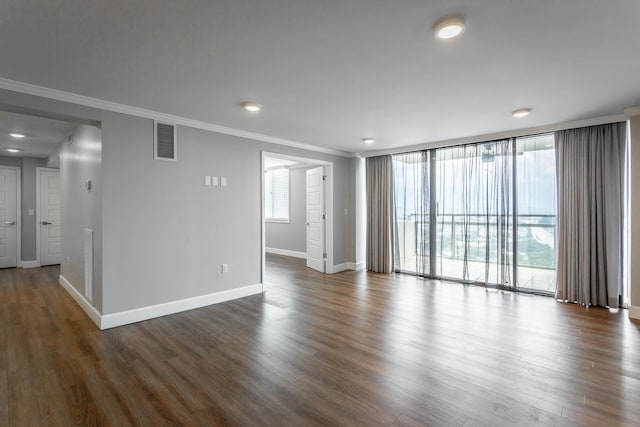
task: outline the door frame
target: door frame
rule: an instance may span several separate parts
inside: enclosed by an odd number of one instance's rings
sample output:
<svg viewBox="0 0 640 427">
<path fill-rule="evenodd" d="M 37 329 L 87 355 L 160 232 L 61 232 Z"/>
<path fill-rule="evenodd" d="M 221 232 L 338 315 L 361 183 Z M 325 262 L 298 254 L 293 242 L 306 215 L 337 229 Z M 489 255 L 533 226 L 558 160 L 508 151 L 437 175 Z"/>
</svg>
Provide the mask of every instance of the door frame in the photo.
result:
<svg viewBox="0 0 640 427">
<path fill-rule="evenodd" d="M 16 268 L 21 268 L 23 263 L 22 259 L 21 246 L 21 226 L 22 222 L 21 217 L 21 174 L 22 168 L 17 166 L 0 166 L 0 169 L 11 170 L 16 170 L 16 241 Z"/>
<path fill-rule="evenodd" d="M 44 167 L 36 167 L 36 259 L 37 267 L 41 266 L 40 254 L 41 244 L 41 230 L 40 226 L 41 218 L 41 208 L 40 203 L 41 197 L 41 188 L 40 184 L 41 176 L 42 171 L 60 172 L 60 169 Z"/>
<path fill-rule="evenodd" d="M 265 157 L 269 157 L 295 161 L 309 164 L 313 166 L 324 166 L 326 178 L 325 185 L 325 194 L 324 207 L 326 215 L 325 230 L 325 250 L 327 254 L 325 268 L 325 273 L 330 274 L 334 273 L 333 255 L 334 225 L 333 196 L 334 192 L 333 183 L 333 162 L 322 160 L 266 151 L 261 151 L 260 174 L 260 201 L 261 223 L 261 281 L 264 292 L 265 288 L 264 282 L 266 262 L 266 227 L 264 205 L 265 201 L 264 174 L 265 167 L 264 162 Z"/>
</svg>

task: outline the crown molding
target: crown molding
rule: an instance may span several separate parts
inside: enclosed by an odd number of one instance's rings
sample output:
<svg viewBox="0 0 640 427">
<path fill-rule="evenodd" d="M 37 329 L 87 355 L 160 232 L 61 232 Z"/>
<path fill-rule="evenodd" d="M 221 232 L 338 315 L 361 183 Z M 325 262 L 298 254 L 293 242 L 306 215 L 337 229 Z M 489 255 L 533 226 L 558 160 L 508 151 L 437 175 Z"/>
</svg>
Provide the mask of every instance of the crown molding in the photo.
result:
<svg viewBox="0 0 640 427">
<path fill-rule="evenodd" d="M 402 153 L 427 149 L 432 149 L 474 143 L 485 142 L 495 140 L 533 135 L 553 132 L 562 130 L 571 129 L 624 121 L 628 120 L 628 110 L 625 110 L 625 114 L 613 115 L 577 121 L 559 123 L 555 124 L 507 131 L 453 139 L 430 142 L 413 145 L 393 148 L 395 149 L 373 151 L 362 153 L 361 156 L 366 157 Z"/>
<path fill-rule="evenodd" d="M 109 101 L 68 92 L 4 78 L 0 77 L 0 89 L 8 90 L 21 93 L 55 100 L 113 112 L 156 120 L 233 136 L 285 146 L 345 157 L 352 157 L 353 153 L 304 143 L 271 136 L 237 129 L 211 123 L 187 118 Z"/>
<path fill-rule="evenodd" d="M 629 116 L 630 117 L 632 116 L 636 116 L 640 115 L 640 106 L 638 106 L 634 107 L 628 108 L 624 110 L 625 115 Z"/>
</svg>

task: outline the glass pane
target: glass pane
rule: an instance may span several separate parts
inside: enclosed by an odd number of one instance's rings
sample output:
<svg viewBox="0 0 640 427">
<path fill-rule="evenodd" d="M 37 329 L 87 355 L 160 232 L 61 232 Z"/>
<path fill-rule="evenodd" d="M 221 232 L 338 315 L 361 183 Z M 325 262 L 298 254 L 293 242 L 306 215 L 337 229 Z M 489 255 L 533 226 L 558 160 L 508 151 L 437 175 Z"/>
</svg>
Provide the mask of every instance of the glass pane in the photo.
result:
<svg viewBox="0 0 640 427">
<path fill-rule="evenodd" d="M 428 152 L 416 152 L 393 155 L 395 237 L 395 247 L 394 251 L 396 270 L 425 275 L 429 274 L 429 171 Z"/>
<path fill-rule="evenodd" d="M 553 134 L 547 134 L 516 139 L 517 148 L 517 232 L 518 238 L 517 245 L 518 287 L 542 291 L 555 292 L 556 266 L 556 180 L 554 138 Z"/>
<path fill-rule="evenodd" d="M 512 157 L 512 144 L 509 140 L 441 149 L 436 151 L 437 210 L 436 219 L 436 268 L 435 275 L 467 281 L 478 282 L 511 286 L 511 260 L 513 251 L 511 195 Z"/>
</svg>

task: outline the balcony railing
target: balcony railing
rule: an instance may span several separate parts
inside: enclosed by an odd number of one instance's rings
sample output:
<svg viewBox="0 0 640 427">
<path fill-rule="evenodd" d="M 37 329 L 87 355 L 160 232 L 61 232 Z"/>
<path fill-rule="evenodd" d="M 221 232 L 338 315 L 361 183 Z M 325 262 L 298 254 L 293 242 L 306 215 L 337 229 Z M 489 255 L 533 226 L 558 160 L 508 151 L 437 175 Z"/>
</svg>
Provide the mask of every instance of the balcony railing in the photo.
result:
<svg viewBox="0 0 640 427">
<path fill-rule="evenodd" d="M 465 260 L 469 263 L 478 263 L 478 268 L 486 263 L 488 246 L 489 264 L 497 263 L 498 258 L 513 260 L 514 242 L 513 216 L 442 214 L 436 217 L 436 256 L 442 265 L 441 270 L 445 270 L 449 267 L 453 268 L 453 262 Z M 555 286 L 556 215 L 516 215 L 516 228 L 517 236 L 516 244 L 519 284 L 528 283 L 529 287 L 550 290 Z M 399 263 L 410 265 L 430 255 L 429 231 L 430 227 L 429 216 L 410 215 L 405 219 L 397 220 L 399 254 L 403 259 Z"/>
</svg>

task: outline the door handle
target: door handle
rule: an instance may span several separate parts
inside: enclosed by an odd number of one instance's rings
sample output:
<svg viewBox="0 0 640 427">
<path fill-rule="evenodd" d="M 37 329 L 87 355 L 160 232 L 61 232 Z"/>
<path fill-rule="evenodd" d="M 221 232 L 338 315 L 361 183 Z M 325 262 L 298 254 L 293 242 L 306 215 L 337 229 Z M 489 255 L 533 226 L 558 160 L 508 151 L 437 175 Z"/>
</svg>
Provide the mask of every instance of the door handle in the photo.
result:
<svg viewBox="0 0 640 427">
<path fill-rule="evenodd" d="M 45 221 L 41 221 L 41 224 L 44 225 L 51 225 L 52 223 L 53 222 Z"/>
<path fill-rule="evenodd" d="M 0 223 L 0 224 L 5 225 L 9 225 L 9 226 L 17 224 L 16 223 L 16 221 L 4 221 Z"/>
<path fill-rule="evenodd" d="M 309 222 L 306 222 L 305 225 L 308 226 L 310 225 Z"/>
</svg>

